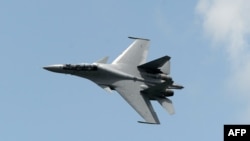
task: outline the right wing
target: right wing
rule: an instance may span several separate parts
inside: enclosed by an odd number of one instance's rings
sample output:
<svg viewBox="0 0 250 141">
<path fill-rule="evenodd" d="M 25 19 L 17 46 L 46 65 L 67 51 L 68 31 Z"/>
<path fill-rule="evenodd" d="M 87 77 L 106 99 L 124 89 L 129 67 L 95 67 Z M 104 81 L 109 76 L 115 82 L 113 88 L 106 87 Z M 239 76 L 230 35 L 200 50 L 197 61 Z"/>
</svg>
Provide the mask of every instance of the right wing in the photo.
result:
<svg viewBox="0 0 250 141">
<path fill-rule="evenodd" d="M 142 82 L 130 80 L 123 80 L 115 83 L 115 90 L 131 105 L 142 118 L 144 118 L 145 122 L 140 122 L 143 123 L 158 124 L 160 123 L 156 114 L 154 110 L 148 97 L 144 95 L 141 94 L 141 90 L 140 86 L 144 83 Z"/>
</svg>

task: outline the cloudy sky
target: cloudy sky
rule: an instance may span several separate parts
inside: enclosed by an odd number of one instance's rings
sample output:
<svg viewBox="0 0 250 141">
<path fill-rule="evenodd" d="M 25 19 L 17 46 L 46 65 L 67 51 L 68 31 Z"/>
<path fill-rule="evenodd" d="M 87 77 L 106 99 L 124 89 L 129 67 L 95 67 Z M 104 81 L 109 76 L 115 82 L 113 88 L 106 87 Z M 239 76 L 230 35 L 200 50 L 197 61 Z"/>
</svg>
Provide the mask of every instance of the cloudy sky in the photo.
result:
<svg viewBox="0 0 250 141">
<path fill-rule="evenodd" d="M 192 0 L 183 2 L 179 0 L 159 0 L 139 2 L 133 1 L 121 1 L 109 0 L 103 1 L 67 0 L 0 0 L 0 60 L 1 64 L 0 83 L 0 140 L 9 141 L 52 141 L 59 140 L 63 141 L 74 140 L 107 140 L 111 141 L 124 140 L 190 140 L 219 141 L 223 139 L 223 124 L 250 124 L 250 43 L 250 17 L 248 17 L 250 1 L 246 0 Z M 115 92 L 109 94 L 88 80 L 68 75 L 51 73 L 42 69 L 43 66 L 60 63 L 68 63 L 93 62 L 108 55 L 111 63 L 132 41 L 128 36 L 144 37 L 152 40 L 148 57 L 149 61 L 165 55 L 171 56 L 171 75 L 177 83 L 184 85 L 185 89 L 176 92 L 172 99 L 177 113 L 171 117 L 158 103 L 152 102 L 162 125 L 148 125 L 136 123 L 142 118 Z"/>
</svg>

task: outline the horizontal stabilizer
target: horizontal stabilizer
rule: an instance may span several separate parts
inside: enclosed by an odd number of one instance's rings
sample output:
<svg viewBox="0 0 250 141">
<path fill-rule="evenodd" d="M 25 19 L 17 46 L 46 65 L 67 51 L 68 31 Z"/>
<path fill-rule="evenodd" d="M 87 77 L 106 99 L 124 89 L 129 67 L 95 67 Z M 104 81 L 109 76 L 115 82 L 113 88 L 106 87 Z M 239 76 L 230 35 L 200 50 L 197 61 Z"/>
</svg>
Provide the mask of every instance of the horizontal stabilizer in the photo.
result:
<svg viewBox="0 0 250 141">
<path fill-rule="evenodd" d="M 108 60 L 109 57 L 107 56 L 95 62 L 97 63 L 101 63 L 106 64 Z"/>
<path fill-rule="evenodd" d="M 163 98 L 165 99 L 157 99 L 157 100 L 163 108 L 165 108 L 170 115 L 173 115 L 175 113 L 173 105 L 171 100 L 167 98 Z"/>
<path fill-rule="evenodd" d="M 149 72 L 154 73 L 158 73 L 162 72 L 161 67 L 164 67 L 164 69 L 165 71 L 165 69 L 169 69 L 171 67 L 168 65 L 165 66 L 165 64 L 167 64 L 170 59 L 170 57 L 168 56 L 163 56 L 163 57 L 156 59 L 147 63 L 143 64 L 137 67 L 140 69 L 142 69 Z M 169 67 L 167 68 L 165 68 L 165 67 Z"/>
</svg>

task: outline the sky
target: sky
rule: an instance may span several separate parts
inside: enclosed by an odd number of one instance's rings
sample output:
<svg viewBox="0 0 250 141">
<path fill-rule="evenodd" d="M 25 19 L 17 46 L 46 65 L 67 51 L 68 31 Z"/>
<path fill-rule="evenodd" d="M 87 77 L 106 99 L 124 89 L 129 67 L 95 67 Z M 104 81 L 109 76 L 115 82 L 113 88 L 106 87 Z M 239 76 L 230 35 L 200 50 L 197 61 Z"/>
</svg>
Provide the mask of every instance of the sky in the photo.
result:
<svg viewBox="0 0 250 141">
<path fill-rule="evenodd" d="M 223 140 L 223 124 L 250 124 L 250 118 L 250 37 L 250 19 L 248 15 L 250 2 L 246 0 L 195 0 L 183 1 L 179 0 L 127 1 L 108 0 L 104 1 L 67 0 L 0 0 L 0 61 L 1 65 L 0 82 L 0 141 L 53 141 L 57 140 L 64 141 L 73 140 L 77 141 L 88 140 L 130 141 L 137 140 L 166 140 L 170 141 L 189 140 L 218 141 Z M 158 103 L 152 102 L 161 122 L 160 125 L 140 124 L 136 122 L 143 119 L 115 92 L 108 93 L 89 80 L 73 76 L 53 73 L 43 70 L 43 66 L 62 63 L 70 63 L 93 62 L 109 55 L 109 63 L 131 44 L 133 40 L 126 38 L 130 36 L 141 37 L 150 39 L 150 48 L 148 56 L 149 61 L 165 55 L 171 56 L 171 75 L 176 83 L 182 84 L 185 88 L 175 92 L 175 96 L 171 97 L 175 107 L 176 114 L 170 116 Z"/>
</svg>

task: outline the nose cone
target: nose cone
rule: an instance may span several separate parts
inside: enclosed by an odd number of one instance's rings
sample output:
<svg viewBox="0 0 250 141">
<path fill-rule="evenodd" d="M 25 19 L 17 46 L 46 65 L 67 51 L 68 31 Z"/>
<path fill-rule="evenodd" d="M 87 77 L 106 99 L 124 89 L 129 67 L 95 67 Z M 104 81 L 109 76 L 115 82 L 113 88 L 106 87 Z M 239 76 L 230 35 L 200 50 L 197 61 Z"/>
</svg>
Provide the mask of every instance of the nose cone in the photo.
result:
<svg viewBox="0 0 250 141">
<path fill-rule="evenodd" d="M 57 65 L 51 65 L 43 67 L 44 69 L 52 72 L 63 73 L 63 65 L 59 64 Z"/>
</svg>

